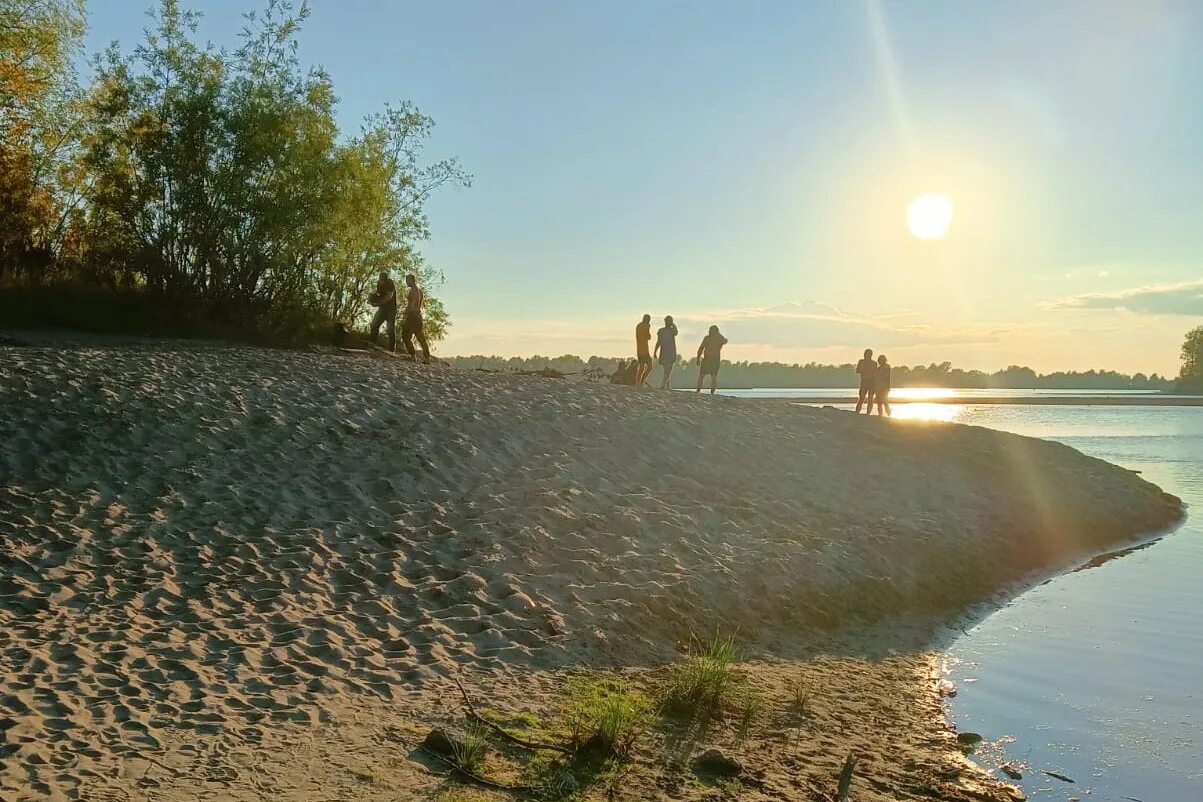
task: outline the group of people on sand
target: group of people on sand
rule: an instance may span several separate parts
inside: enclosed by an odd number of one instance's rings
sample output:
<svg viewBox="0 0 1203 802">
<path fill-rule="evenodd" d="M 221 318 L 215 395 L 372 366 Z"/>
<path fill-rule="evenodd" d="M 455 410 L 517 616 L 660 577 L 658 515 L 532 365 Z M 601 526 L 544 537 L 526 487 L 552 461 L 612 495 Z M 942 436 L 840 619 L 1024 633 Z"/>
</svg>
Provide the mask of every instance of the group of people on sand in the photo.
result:
<svg viewBox="0 0 1203 802">
<path fill-rule="evenodd" d="M 421 348 L 423 362 L 430 364 L 431 357 L 423 320 L 424 293 L 418 286 L 416 277 L 411 273 L 405 276 L 405 283 L 408 289 L 405 295 L 405 309 L 402 320 L 402 339 L 405 350 L 411 358 L 417 358 L 413 341 L 416 337 Z M 381 324 L 388 324 L 386 329 L 390 352 L 396 353 L 396 321 L 398 310 L 398 298 L 396 285 L 386 271 L 381 271 L 375 289 L 368 299 L 370 304 L 377 307 L 370 329 L 370 342 L 373 347 L 377 347 Z"/>
<path fill-rule="evenodd" d="M 875 402 L 879 415 L 893 415 L 888 398 L 891 387 L 891 368 L 884 353 L 875 360 L 873 349 L 865 349 L 863 358 L 857 363 L 856 370 L 859 377 L 858 401 L 855 410 L 858 414 L 865 407 L 865 414 L 871 414 Z"/>
<path fill-rule="evenodd" d="M 621 365 L 611 381 L 639 386 L 650 386 L 650 377 L 657 362 L 662 370 L 660 389 L 670 389 L 672 372 L 677 362 L 678 356 L 676 339 L 679 331 L 671 315 L 665 317 L 663 326 L 656 332 L 654 348 L 651 344 L 651 315 L 645 314 L 635 328 L 636 358 L 628 365 Z M 720 332 L 717 326 L 712 325 L 698 347 L 695 360 L 699 368 L 696 391 L 700 393 L 706 376 L 710 377 L 710 393 L 715 393 L 717 389 L 717 378 L 721 362 L 721 350 L 729 342 Z"/>
</svg>

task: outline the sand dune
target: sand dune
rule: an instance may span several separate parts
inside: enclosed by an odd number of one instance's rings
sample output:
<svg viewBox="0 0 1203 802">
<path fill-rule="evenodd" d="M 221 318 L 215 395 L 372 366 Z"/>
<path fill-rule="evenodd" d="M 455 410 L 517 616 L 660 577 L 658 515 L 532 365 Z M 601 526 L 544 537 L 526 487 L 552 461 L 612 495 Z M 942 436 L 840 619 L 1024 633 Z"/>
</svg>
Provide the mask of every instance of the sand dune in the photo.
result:
<svg viewBox="0 0 1203 802">
<path fill-rule="evenodd" d="M 181 776 L 216 789 L 238 769 L 240 750 L 262 746 L 278 728 L 299 732 L 334 723 L 343 698 L 400 704 L 459 666 L 497 674 L 581 664 L 647 666 L 672 658 L 682 635 L 717 625 L 736 630 L 765 652 L 787 657 L 805 650 L 813 630 L 906 613 L 955 615 L 1016 579 L 1177 520 L 1180 504 L 1133 474 L 1055 444 L 960 426 L 902 424 L 820 409 L 445 370 L 353 356 L 172 343 L 108 344 L 38 342 L 0 348 L 0 799 L 99 798 L 99 791 Z"/>
</svg>

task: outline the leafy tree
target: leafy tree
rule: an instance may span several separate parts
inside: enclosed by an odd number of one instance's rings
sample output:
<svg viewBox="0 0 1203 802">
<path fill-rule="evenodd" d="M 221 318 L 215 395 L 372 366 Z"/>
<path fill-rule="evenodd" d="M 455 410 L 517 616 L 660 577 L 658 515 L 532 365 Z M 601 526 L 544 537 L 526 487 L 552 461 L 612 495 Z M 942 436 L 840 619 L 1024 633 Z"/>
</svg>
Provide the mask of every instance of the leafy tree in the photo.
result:
<svg viewBox="0 0 1203 802">
<path fill-rule="evenodd" d="M 330 318 L 354 323 L 365 317 L 365 295 L 381 269 L 416 272 L 428 289 L 429 336 L 437 340 L 449 324 L 444 310 L 432 293 L 442 276 L 424 265 L 414 246 L 429 233 L 422 203 L 439 187 L 469 180 L 453 160 L 425 164 L 420 150 L 434 123 L 407 103 L 369 119 L 359 137 L 340 142 L 334 87 L 324 70 L 302 68 L 297 56 L 297 34 L 309 11 L 282 0 L 270 0 L 262 14 L 248 14 L 241 46 L 229 55 L 195 44 L 196 16 L 174 0 L 161 0 L 144 42 L 127 57 L 114 48 L 98 60 L 86 164 L 94 180 L 89 194 L 87 233 L 93 265 L 111 284 L 138 288 L 211 319 L 256 320 L 280 332 Z"/>
<path fill-rule="evenodd" d="M 73 233 L 69 225 L 75 220 L 84 179 L 75 160 L 79 128 L 79 96 L 70 60 L 78 49 L 84 26 L 83 0 L 0 0 L 0 279 L 21 272 L 31 280 L 44 280 Z"/>
<path fill-rule="evenodd" d="M 1181 350 L 1181 362 L 1180 379 L 1191 385 L 1203 384 L 1203 325 L 1188 332 Z"/>
</svg>

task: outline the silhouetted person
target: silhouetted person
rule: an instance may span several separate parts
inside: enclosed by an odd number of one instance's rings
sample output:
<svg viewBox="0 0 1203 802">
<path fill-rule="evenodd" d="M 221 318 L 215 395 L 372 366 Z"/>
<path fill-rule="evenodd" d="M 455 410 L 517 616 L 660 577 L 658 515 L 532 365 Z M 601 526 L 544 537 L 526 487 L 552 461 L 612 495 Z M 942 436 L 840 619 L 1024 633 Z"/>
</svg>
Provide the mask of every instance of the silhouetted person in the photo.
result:
<svg viewBox="0 0 1203 802">
<path fill-rule="evenodd" d="M 390 351 L 395 352 L 396 346 L 396 328 L 397 306 L 396 287 L 387 272 L 382 271 L 379 275 L 379 279 L 376 288 L 369 301 L 378 307 L 373 319 L 370 332 L 371 344 L 375 348 L 378 343 L 379 330 L 382 323 L 387 323 L 387 333 Z"/>
<path fill-rule="evenodd" d="M 642 368 L 641 363 L 637 360 L 633 359 L 629 361 L 623 360 L 620 361 L 615 371 L 610 378 L 610 383 L 620 385 L 632 385 L 636 384 Z"/>
<path fill-rule="evenodd" d="M 878 357 L 878 363 L 874 380 L 873 397 L 876 402 L 879 415 L 885 414 L 892 416 L 892 411 L 889 401 L 889 395 L 891 388 L 891 368 L 884 354 Z M 872 404 L 866 414 L 871 411 Z"/>
<path fill-rule="evenodd" d="M 728 341 L 720 332 L 716 324 L 709 327 L 708 335 L 702 339 L 697 352 L 697 358 L 699 369 L 696 392 L 701 393 L 704 376 L 711 375 L 711 394 L 715 394 L 717 387 L 717 376 L 721 362 L 721 349 Z"/>
<path fill-rule="evenodd" d="M 665 316 L 664 321 L 665 325 L 658 330 L 654 354 L 663 370 L 663 377 L 660 389 L 670 389 L 671 374 L 677 359 L 676 340 L 678 330 L 671 316 Z"/>
<path fill-rule="evenodd" d="M 634 385 L 641 386 L 648 384 L 648 379 L 653 369 L 653 361 L 650 352 L 651 333 L 650 328 L 651 315 L 645 314 L 635 330 L 636 346 L 638 366 L 638 373 Z"/>
<path fill-rule="evenodd" d="M 873 385 L 876 374 L 877 366 L 873 358 L 873 349 L 865 349 L 863 358 L 857 363 L 856 371 L 859 376 L 859 383 L 858 400 L 855 412 L 859 414 L 867 398 L 870 408 L 872 407 Z"/>
<path fill-rule="evenodd" d="M 424 323 L 422 311 L 424 302 L 424 293 L 417 285 L 416 277 L 412 274 L 407 274 L 405 281 L 408 288 L 405 311 L 402 326 L 402 338 L 406 351 L 411 357 L 415 357 L 415 350 L 412 339 L 416 337 L 421 348 L 424 362 L 430 364 L 430 352 L 426 336 L 424 332 Z"/>
</svg>

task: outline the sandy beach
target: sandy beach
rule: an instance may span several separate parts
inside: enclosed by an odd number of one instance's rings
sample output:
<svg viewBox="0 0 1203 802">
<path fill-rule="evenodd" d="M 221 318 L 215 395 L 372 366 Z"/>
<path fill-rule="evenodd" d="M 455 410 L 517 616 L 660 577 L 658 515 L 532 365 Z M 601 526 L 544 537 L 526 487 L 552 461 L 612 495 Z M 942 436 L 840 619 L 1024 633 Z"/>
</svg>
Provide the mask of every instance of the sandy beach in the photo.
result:
<svg viewBox="0 0 1203 802">
<path fill-rule="evenodd" d="M 770 699 L 770 712 L 756 732 L 738 738 L 728 723 L 688 741 L 653 733 L 623 781 L 596 799 L 726 799 L 688 769 L 692 752 L 712 744 L 739 755 L 745 767 L 740 799 L 822 799 L 849 750 L 864 755 L 852 799 L 1009 799 L 1011 792 L 968 768 L 942 715 L 932 640 L 941 627 L 1019 582 L 1177 522 L 1182 505 L 1135 474 L 1060 445 L 972 427 L 864 418 L 830 409 L 453 370 L 333 351 L 268 350 L 197 343 L 33 338 L 21 335 L 0 345 L 0 798 L 193 800 L 508 799 L 502 792 L 460 789 L 415 751 L 426 731 L 461 714 L 453 673 L 494 711 L 551 716 L 567 676 L 600 670 L 650 689 L 692 633 L 738 632 L 749 680 Z M 795 682 L 811 687 L 812 707 L 803 721 L 782 712 Z"/>
</svg>

